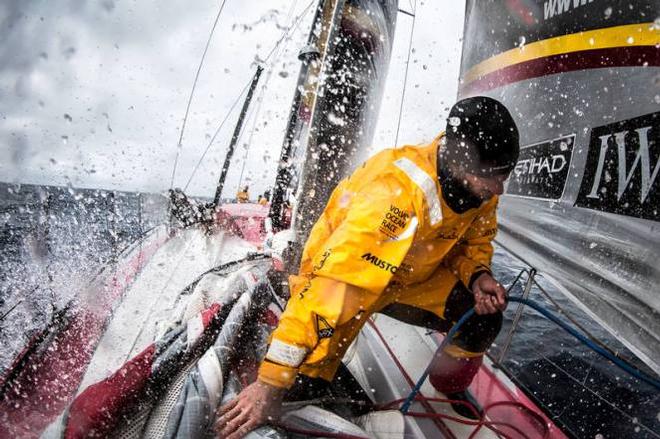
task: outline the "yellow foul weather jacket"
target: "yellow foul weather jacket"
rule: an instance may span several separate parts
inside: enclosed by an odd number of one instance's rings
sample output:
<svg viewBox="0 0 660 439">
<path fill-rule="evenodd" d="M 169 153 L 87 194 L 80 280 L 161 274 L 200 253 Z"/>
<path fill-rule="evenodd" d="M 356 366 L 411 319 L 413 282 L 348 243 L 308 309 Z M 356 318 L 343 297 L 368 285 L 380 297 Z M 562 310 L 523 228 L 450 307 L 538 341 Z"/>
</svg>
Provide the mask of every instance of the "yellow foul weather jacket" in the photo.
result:
<svg viewBox="0 0 660 439">
<path fill-rule="evenodd" d="M 311 232 L 303 252 L 299 276 L 290 276 L 290 300 L 272 337 L 268 352 L 259 369 L 259 380 L 280 387 L 291 387 L 298 372 L 331 381 L 346 350 L 370 315 L 400 298 L 401 291 L 423 288 L 429 283 L 432 273 L 446 273 L 447 293 L 458 280 L 468 286 L 474 273 L 489 270 L 493 250 L 491 242 L 495 235 L 497 196 L 462 214 L 454 213 L 444 201 L 437 175 L 437 149 L 444 137 L 440 136 L 427 146 L 413 146 L 384 150 L 368 160 L 348 178 L 339 183 Z M 423 293 L 413 304 L 440 314 L 445 303 L 436 289 Z"/>
</svg>

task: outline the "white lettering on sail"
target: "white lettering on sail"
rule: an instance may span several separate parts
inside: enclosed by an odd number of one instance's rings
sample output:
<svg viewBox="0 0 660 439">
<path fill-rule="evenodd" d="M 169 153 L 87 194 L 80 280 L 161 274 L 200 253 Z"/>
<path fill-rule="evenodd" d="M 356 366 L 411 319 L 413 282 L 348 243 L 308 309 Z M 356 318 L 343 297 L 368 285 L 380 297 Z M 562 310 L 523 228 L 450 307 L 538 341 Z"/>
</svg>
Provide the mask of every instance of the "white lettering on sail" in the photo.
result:
<svg viewBox="0 0 660 439">
<path fill-rule="evenodd" d="M 628 184 L 637 165 L 641 161 L 641 188 L 640 201 L 644 203 L 657 176 L 660 166 L 660 156 L 654 167 L 652 175 L 650 171 L 650 160 L 648 138 L 648 132 L 651 128 L 650 126 L 634 130 L 638 133 L 640 146 L 630 171 L 630 175 L 626 175 L 626 181 L 622 186 L 621 181 L 619 177 L 618 194 L 618 199 L 620 199 Z M 617 138 L 619 162 L 619 176 L 623 170 L 624 176 L 626 168 L 625 159 L 625 143 L 622 138 L 621 143 Z"/>
<path fill-rule="evenodd" d="M 563 169 L 567 162 L 566 163 L 566 158 L 562 155 L 557 155 L 552 157 L 552 169 L 549 171 L 553 173 L 559 172 Z"/>
<path fill-rule="evenodd" d="M 559 172 L 563 170 L 567 163 L 566 158 L 562 155 L 551 155 L 553 156 L 524 159 L 520 159 L 517 163 L 513 173 L 518 176 L 525 174 L 539 174 L 543 171 L 549 174 Z"/>
<path fill-rule="evenodd" d="M 552 18 L 553 16 L 562 14 L 566 12 L 570 9 L 571 4 L 571 0 L 548 0 L 544 2 L 544 19 Z M 574 9 L 587 4 L 593 2 L 593 0 L 572 0 L 572 4 Z"/>
<path fill-rule="evenodd" d="M 648 126 L 635 130 L 639 139 L 639 147 L 632 165 L 628 169 L 626 157 L 626 147 L 625 138 L 629 131 L 625 131 L 614 133 L 614 138 L 617 145 L 618 173 L 617 199 L 619 201 L 629 186 L 632 178 L 638 166 L 641 166 L 641 181 L 640 200 L 643 204 L 647 198 L 660 170 L 660 157 L 656 162 L 651 173 L 651 161 L 649 150 L 648 133 L 652 127 Z M 608 141 L 613 135 L 610 134 L 598 137 L 601 142 L 598 163 L 592 187 L 590 192 L 586 197 L 593 198 L 599 198 L 598 193 L 598 188 L 601 181 L 605 159 L 605 155 L 609 146 Z"/>
<path fill-rule="evenodd" d="M 591 191 L 587 196 L 589 198 L 593 198 L 598 199 L 599 197 L 597 191 L 599 184 L 601 180 L 602 174 L 605 158 L 605 154 L 608 148 L 608 139 L 612 136 L 609 134 L 599 137 L 601 143 L 598 164 Z"/>
<path fill-rule="evenodd" d="M 555 15 L 556 1 L 557 0 L 549 0 L 544 3 L 544 19 L 546 20 L 551 17 Z"/>
</svg>

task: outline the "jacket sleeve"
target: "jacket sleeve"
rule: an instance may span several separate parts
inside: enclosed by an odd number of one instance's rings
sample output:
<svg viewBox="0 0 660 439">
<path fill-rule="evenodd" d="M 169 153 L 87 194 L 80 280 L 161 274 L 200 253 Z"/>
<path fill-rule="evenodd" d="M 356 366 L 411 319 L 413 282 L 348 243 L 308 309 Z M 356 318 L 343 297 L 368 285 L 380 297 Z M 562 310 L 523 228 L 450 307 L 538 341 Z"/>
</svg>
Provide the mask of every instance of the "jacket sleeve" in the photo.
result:
<svg viewBox="0 0 660 439">
<path fill-rule="evenodd" d="M 259 369 L 259 380 L 280 387 L 289 387 L 293 384 L 299 367 L 303 364 L 316 364 L 334 360 L 338 346 L 330 340 L 336 326 L 345 324 L 373 305 L 398 269 L 412 243 L 417 224 L 410 196 L 394 178 L 380 178 L 356 193 L 347 192 L 339 198 L 344 206 L 329 206 L 325 209 L 346 209 L 342 219 L 312 257 L 313 269 L 310 276 L 292 276 L 290 286 L 291 296 L 278 325 L 273 333 L 267 354 Z"/>
<path fill-rule="evenodd" d="M 496 211 L 498 200 L 496 197 L 484 207 L 484 211 L 474 219 L 472 223 L 457 245 L 450 253 L 446 259 L 446 264 L 463 283 L 471 289 L 472 283 L 481 273 L 486 272 L 490 273 L 490 268 L 492 256 L 494 251 L 492 243 L 497 231 L 497 226 Z"/>
</svg>

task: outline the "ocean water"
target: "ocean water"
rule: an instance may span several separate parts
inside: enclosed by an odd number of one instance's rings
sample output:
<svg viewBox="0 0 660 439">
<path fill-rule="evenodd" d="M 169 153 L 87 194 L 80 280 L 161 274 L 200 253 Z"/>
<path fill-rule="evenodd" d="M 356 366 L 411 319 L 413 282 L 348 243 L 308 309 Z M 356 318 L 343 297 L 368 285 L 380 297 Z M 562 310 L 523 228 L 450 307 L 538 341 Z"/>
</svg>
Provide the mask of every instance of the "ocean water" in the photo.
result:
<svg viewBox="0 0 660 439">
<path fill-rule="evenodd" d="M 0 375 L 3 375 L 14 359 L 30 339 L 52 324 L 86 284 L 104 266 L 113 262 L 122 249 L 137 239 L 148 230 L 164 221 L 167 213 L 166 197 L 156 194 L 144 194 L 58 187 L 0 183 Z"/>
<path fill-rule="evenodd" d="M 660 438 L 660 394 L 651 386 L 629 375 L 579 342 L 565 331 L 531 309 L 524 308 L 523 313 L 501 365 L 512 377 L 514 382 L 544 410 L 549 417 L 571 437 L 585 438 Z M 590 318 L 577 306 L 545 280 L 541 276 L 536 278 L 543 289 L 561 309 L 612 350 L 651 376 L 653 372 L 613 336 Z M 509 286 L 525 265 L 501 247 L 497 246 L 493 261 L 494 274 L 504 285 Z M 518 305 L 512 302 L 506 310 L 503 328 L 489 352 L 492 358 L 499 360 Z M 563 320 L 569 322 L 539 288 L 533 286 L 529 297 L 543 305 Z M 526 275 L 509 291 L 512 296 L 522 296 Z"/>
<path fill-rule="evenodd" d="M 166 221 L 167 201 L 163 195 L 10 184 L 0 184 L 0 373 L 5 373 L 15 357 L 32 336 L 51 324 L 58 314 L 74 300 L 78 291 L 101 267 L 114 261 L 118 253 L 152 227 Z M 660 429 L 660 396 L 649 386 L 630 377 L 577 342 L 565 332 L 531 310 L 525 310 L 501 365 L 513 379 L 569 436 L 581 438 L 658 438 Z M 538 282 L 561 308 L 622 356 L 633 359 L 635 365 L 648 371 L 628 350 L 541 277 Z M 502 248 L 497 246 L 493 264 L 494 274 L 505 286 L 512 283 L 524 265 Z M 506 310 L 504 327 L 490 351 L 492 358 L 499 359 L 517 304 L 513 304 Z M 557 308 L 535 287 L 529 296 L 557 313 Z M 521 295 L 526 276 L 511 288 L 511 295 Z"/>
</svg>

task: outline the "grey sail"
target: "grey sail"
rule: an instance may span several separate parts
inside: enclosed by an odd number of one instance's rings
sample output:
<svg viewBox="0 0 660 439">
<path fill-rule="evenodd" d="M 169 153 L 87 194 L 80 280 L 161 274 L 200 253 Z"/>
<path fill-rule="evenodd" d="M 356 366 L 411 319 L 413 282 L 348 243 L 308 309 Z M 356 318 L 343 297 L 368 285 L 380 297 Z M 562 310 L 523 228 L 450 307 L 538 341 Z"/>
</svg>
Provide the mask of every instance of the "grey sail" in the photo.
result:
<svg viewBox="0 0 660 439">
<path fill-rule="evenodd" d="M 660 187 L 660 108 L 657 90 L 660 65 L 658 20 L 660 3 L 650 0 L 641 0 L 622 7 L 595 2 L 502 2 L 467 0 L 460 96 L 488 95 L 503 101 L 511 110 L 520 128 L 522 147 L 520 159 L 500 203 L 498 241 L 540 271 L 656 372 L 660 373 Z"/>
</svg>

